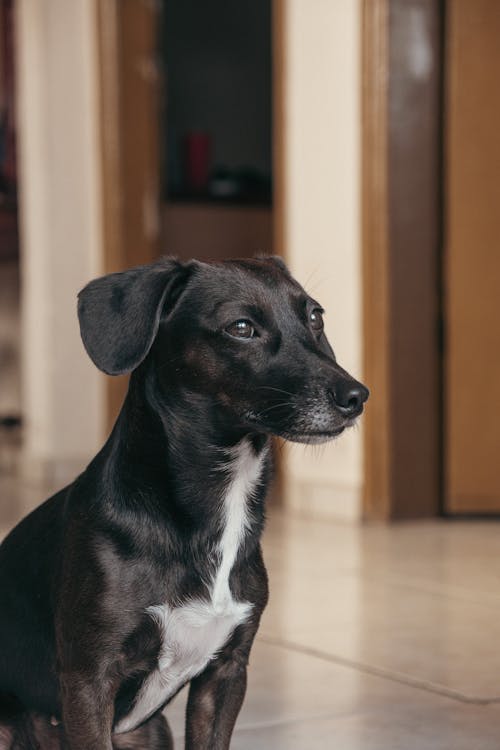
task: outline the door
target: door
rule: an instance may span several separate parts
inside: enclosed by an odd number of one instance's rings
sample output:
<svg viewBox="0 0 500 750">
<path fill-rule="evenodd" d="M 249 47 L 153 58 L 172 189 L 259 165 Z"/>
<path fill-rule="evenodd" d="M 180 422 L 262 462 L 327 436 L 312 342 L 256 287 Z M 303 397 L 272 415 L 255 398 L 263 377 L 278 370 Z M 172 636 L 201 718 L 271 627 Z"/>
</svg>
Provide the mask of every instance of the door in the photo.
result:
<svg viewBox="0 0 500 750">
<path fill-rule="evenodd" d="M 445 191 L 444 317 L 445 323 L 444 404 L 445 511 L 452 513 L 500 513 L 500 87 L 500 2 L 496 0 L 450 0 L 447 4 L 446 44 Z"/>
</svg>

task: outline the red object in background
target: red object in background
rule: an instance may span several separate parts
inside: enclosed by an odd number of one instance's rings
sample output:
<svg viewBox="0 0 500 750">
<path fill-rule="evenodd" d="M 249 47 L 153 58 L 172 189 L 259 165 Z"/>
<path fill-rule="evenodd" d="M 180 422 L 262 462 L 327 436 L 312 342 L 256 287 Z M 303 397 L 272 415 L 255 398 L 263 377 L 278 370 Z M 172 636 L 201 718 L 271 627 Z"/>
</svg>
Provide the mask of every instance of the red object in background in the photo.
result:
<svg viewBox="0 0 500 750">
<path fill-rule="evenodd" d="M 187 133 L 184 138 L 184 177 L 185 187 L 189 190 L 195 192 L 202 192 L 206 191 L 208 184 L 211 156 L 211 151 L 212 143 L 210 135 L 205 132 L 200 131 Z"/>
</svg>

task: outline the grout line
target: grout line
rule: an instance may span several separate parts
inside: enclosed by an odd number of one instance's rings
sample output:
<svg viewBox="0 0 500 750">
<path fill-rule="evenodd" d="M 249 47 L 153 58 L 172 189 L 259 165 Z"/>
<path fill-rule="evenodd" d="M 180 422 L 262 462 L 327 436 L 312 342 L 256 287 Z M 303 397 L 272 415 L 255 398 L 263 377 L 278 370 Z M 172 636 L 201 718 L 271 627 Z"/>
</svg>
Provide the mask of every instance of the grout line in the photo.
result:
<svg viewBox="0 0 500 750">
<path fill-rule="evenodd" d="M 289 641 L 260 635 L 257 640 L 263 643 L 299 653 L 352 669 L 424 691 L 445 697 L 461 703 L 475 705 L 487 705 L 500 703 L 500 697 L 484 698 L 471 697 L 451 688 L 444 687 L 430 681 L 415 678 L 405 674 L 370 665 L 299 644 Z"/>
</svg>

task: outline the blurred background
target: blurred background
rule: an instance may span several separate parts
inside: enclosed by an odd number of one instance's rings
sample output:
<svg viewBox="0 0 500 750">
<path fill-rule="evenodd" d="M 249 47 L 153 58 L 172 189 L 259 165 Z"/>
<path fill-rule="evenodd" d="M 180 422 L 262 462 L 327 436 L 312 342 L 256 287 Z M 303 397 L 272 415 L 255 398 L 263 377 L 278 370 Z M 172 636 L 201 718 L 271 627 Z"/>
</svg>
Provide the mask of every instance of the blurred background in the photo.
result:
<svg viewBox="0 0 500 750">
<path fill-rule="evenodd" d="M 0 468 L 4 490 L 0 505 L 0 525 L 6 528 L 42 499 L 41 488 L 58 486 L 74 477 L 102 443 L 119 409 L 127 383 L 100 375 L 83 352 L 76 317 L 76 293 L 90 278 L 170 254 L 206 259 L 277 253 L 327 310 L 327 331 L 341 363 L 370 386 L 372 395 L 361 427 L 320 451 L 295 447 L 282 449 L 272 528 L 283 555 L 283 581 L 289 580 L 285 562 L 329 546 L 328 540 L 350 539 L 349 561 L 336 561 L 345 570 L 378 569 L 382 580 L 412 559 L 421 561 L 406 576 L 438 586 L 485 588 L 490 606 L 500 575 L 493 549 L 500 504 L 500 313 L 500 2 L 496 0 L 29 0 L 0 0 Z M 375 657 L 356 646 L 352 653 L 381 669 L 394 670 L 478 700 L 494 690 L 478 681 L 468 692 L 449 666 L 416 674 L 406 661 L 386 663 L 387 629 Z M 465 646 L 447 609 L 452 629 L 435 645 L 444 610 L 440 605 L 429 623 L 434 662 L 451 638 L 455 657 Z M 327 625 L 341 632 L 376 632 L 359 613 L 360 580 L 350 594 L 352 621 Z M 314 548 L 294 548 L 297 518 L 307 524 Z M 306 580 L 275 606 L 279 621 L 298 596 L 306 595 Z M 473 653 L 474 674 L 485 674 L 485 653 Z M 416 636 L 407 643 L 410 655 L 427 649 Z M 383 610 L 390 619 L 397 592 L 390 591 Z M 428 519 L 408 525 L 371 525 L 400 519 Z M 460 550 L 474 550 L 465 564 Z M 329 639 L 321 647 L 337 654 Z M 436 564 L 427 568 L 422 553 Z M 456 519 L 475 519 L 458 527 Z"/>
<path fill-rule="evenodd" d="M 101 444 L 123 398 L 124 384 L 96 374 L 80 343 L 75 312 L 75 294 L 91 277 L 171 254 L 184 258 L 222 258 L 275 252 L 283 255 L 298 278 L 327 307 L 329 332 L 341 363 L 367 381 L 373 392 L 364 427 L 318 455 L 296 450 L 283 466 L 285 503 L 298 511 L 353 520 L 499 512 L 500 476 L 496 469 L 500 435 L 498 291 L 500 279 L 499 145 L 500 113 L 496 85 L 500 69 L 498 1 L 376 0 L 254 0 L 195 2 L 132 0 L 2 0 L 0 7 L 0 416 L 3 425 L 0 466 L 51 478 L 69 478 Z"/>
</svg>

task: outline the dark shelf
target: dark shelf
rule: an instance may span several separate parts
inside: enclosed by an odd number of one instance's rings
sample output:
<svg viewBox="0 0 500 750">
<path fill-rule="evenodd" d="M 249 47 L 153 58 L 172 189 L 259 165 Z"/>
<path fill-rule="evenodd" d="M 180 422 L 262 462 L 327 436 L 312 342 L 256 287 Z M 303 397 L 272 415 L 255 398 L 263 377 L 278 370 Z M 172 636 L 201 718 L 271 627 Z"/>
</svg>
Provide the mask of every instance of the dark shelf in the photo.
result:
<svg viewBox="0 0 500 750">
<path fill-rule="evenodd" d="M 207 193 L 192 193 L 185 191 L 170 191 L 167 197 L 168 203 L 228 206 L 255 207 L 272 207 L 272 196 L 269 194 L 256 194 L 225 196 L 217 196 Z"/>
</svg>

